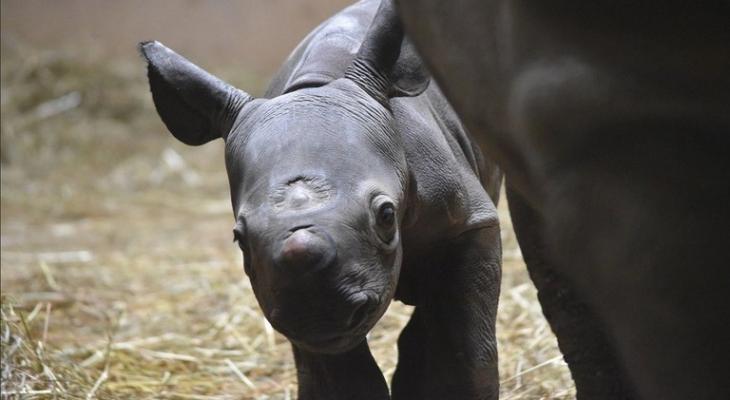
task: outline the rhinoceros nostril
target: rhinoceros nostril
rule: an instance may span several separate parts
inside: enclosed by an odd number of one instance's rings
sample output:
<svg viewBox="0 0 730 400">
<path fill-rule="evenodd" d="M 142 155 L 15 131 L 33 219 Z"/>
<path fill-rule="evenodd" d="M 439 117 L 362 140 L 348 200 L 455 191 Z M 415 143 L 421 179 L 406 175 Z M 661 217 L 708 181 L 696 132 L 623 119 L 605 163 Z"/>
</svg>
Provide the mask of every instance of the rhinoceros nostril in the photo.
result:
<svg viewBox="0 0 730 400">
<path fill-rule="evenodd" d="M 368 296 L 362 293 L 358 293 L 352 297 L 350 301 L 353 302 L 354 307 L 352 312 L 347 322 L 347 329 L 354 329 L 366 319 L 370 313 L 372 307 L 372 303 L 368 297 Z"/>
</svg>

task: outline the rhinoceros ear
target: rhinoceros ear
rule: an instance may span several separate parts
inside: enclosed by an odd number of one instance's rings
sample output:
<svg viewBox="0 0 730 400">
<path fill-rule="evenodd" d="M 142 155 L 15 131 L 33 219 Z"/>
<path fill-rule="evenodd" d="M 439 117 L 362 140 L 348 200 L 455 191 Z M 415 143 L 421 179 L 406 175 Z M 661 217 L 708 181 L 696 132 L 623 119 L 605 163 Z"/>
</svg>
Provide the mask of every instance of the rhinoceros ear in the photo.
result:
<svg viewBox="0 0 730 400">
<path fill-rule="evenodd" d="M 389 97 L 414 96 L 421 94 L 429 85 L 430 77 L 426 68 L 409 39 L 404 34 L 403 27 L 392 0 L 383 0 L 378 9 L 355 59 L 344 75 L 354 81 L 381 102 Z"/>
<path fill-rule="evenodd" d="M 393 83 L 391 90 L 391 97 L 409 97 L 416 96 L 424 92 L 427 88 L 430 82 L 430 76 L 425 66 L 412 43 L 407 36 L 404 36 L 401 47 L 398 59 L 394 67 L 391 71 L 390 76 Z"/>
<path fill-rule="evenodd" d="M 156 41 L 139 43 L 139 50 L 148 63 L 148 77 L 154 103 L 158 113 L 170 132 L 179 140 L 190 145 L 200 145 L 217 138 L 227 136 L 238 113 L 246 102 L 252 99 L 250 95 L 226 83 L 198 67 L 183 57 Z"/>
</svg>

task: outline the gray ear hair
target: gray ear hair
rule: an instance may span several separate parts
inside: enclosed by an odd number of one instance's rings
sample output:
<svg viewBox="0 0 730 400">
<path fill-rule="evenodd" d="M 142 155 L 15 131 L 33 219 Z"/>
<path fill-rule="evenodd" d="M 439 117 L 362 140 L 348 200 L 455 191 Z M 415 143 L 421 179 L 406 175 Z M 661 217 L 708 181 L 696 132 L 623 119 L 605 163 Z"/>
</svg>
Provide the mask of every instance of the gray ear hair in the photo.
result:
<svg viewBox="0 0 730 400">
<path fill-rule="evenodd" d="M 346 77 L 352 80 L 372 96 L 382 103 L 387 103 L 387 98 L 405 96 L 416 96 L 425 91 L 430 82 L 430 76 L 426 68 L 409 39 L 405 36 L 401 22 L 392 0 L 382 0 L 358 53 L 345 74 Z"/>
<path fill-rule="evenodd" d="M 170 132 L 179 140 L 189 145 L 200 145 L 217 138 L 226 138 L 240 110 L 252 97 L 246 93 L 226 83 L 195 65 L 183 57 L 156 41 L 139 43 L 139 51 L 148 63 L 148 77 L 153 100 L 158 113 Z"/>
</svg>

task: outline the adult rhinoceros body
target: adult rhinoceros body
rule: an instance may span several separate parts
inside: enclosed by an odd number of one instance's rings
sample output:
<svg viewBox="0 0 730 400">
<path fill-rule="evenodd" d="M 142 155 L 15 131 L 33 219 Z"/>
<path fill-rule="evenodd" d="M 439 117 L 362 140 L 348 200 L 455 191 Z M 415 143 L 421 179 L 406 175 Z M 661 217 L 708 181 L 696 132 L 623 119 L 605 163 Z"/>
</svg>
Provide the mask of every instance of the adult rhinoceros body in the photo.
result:
<svg viewBox="0 0 730 400">
<path fill-rule="evenodd" d="M 570 367 L 580 398 L 730 399 L 728 322 L 730 318 L 730 259 L 728 255 L 730 211 L 730 10 L 727 2 L 634 2 L 594 1 L 420 0 L 398 2 L 405 28 L 469 131 L 483 143 L 482 150 L 505 170 L 508 197 L 518 239 L 545 312 Z"/>
<path fill-rule="evenodd" d="M 369 351 L 365 336 L 395 297 L 417 307 L 399 342 L 399 365 L 393 381 L 393 399 L 457 399 L 496 398 L 498 388 L 494 327 L 500 274 L 499 228 L 494 203 L 500 187 L 501 173 L 483 159 L 435 84 L 431 83 L 420 61 L 408 44 L 388 2 L 375 19 L 379 1 L 365 1 L 348 8 L 320 26 L 299 45 L 277 75 L 264 98 L 255 98 L 217 79 L 157 42 L 142 43 L 141 50 L 148 62 L 151 91 L 158 112 L 172 134 L 185 143 L 199 145 L 219 137 L 225 140 L 226 163 L 236 224 L 233 232 L 244 254 L 244 266 L 266 318 L 292 342 L 299 378 L 299 396 L 303 399 L 388 399 L 388 388 Z"/>
</svg>

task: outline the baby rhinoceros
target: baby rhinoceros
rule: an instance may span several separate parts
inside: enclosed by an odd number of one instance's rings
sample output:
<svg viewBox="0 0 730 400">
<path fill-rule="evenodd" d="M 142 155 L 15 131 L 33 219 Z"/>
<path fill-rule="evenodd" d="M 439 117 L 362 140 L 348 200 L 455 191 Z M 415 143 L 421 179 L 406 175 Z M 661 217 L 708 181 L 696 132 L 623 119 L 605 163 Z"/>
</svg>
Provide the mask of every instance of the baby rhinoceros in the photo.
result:
<svg viewBox="0 0 730 400">
<path fill-rule="evenodd" d="M 501 255 L 499 227 L 495 204 L 502 174 L 482 156 L 408 42 L 391 3 L 374 0 L 354 4 L 320 25 L 296 48 L 270 86 L 265 98 L 255 98 L 221 81 L 156 41 L 141 43 L 141 52 L 148 62 L 148 76 L 156 109 L 171 133 L 184 143 L 197 146 L 219 137 L 225 141 L 225 157 L 235 221 L 234 236 L 244 254 L 244 267 L 265 317 L 292 342 L 297 371 L 300 399 L 390 399 L 387 383 L 369 351 L 366 336 L 394 298 L 416 307 L 399 340 L 399 362 L 392 383 L 392 399 L 496 399 L 498 386 L 495 320 L 500 281 Z"/>
</svg>

